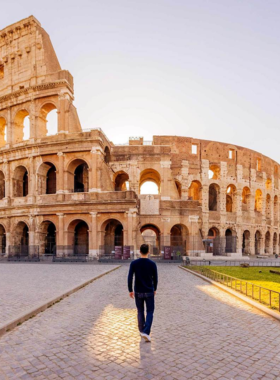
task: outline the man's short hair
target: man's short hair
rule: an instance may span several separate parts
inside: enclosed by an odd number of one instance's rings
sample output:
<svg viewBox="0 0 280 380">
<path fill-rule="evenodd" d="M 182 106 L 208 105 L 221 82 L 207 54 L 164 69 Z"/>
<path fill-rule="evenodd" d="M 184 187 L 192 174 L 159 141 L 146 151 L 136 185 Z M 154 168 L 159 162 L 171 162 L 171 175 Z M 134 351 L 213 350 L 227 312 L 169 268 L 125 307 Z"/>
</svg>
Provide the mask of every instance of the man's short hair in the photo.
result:
<svg viewBox="0 0 280 380">
<path fill-rule="evenodd" d="M 140 252 L 143 254 L 148 254 L 149 252 L 149 245 L 145 244 L 142 244 L 140 247 Z"/>
</svg>

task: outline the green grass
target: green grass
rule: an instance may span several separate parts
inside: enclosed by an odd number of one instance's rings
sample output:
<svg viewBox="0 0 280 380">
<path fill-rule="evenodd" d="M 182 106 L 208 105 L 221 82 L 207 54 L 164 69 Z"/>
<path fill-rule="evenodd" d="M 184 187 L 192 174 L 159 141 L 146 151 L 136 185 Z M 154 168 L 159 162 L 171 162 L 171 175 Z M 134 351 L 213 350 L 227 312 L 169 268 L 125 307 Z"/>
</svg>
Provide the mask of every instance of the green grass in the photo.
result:
<svg viewBox="0 0 280 380">
<path fill-rule="evenodd" d="M 271 306 L 271 308 L 279 310 L 279 295 L 276 293 L 271 293 L 271 298 L 268 290 L 262 289 L 260 292 L 259 286 L 280 293 L 280 275 L 270 273 L 269 270 L 279 271 L 280 274 L 280 268 L 270 267 L 251 267 L 247 268 L 237 267 L 199 266 L 192 266 L 188 268 L 200 272 L 204 268 L 230 276 L 239 279 L 230 281 L 229 279 L 225 279 L 221 282 L 246 295 L 246 291 L 248 296 L 257 300 L 261 299 L 261 303 Z M 244 282 L 238 281 L 241 280 L 249 281 L 248 282 L 258 286 L 253 286 Z"/>
</svg>

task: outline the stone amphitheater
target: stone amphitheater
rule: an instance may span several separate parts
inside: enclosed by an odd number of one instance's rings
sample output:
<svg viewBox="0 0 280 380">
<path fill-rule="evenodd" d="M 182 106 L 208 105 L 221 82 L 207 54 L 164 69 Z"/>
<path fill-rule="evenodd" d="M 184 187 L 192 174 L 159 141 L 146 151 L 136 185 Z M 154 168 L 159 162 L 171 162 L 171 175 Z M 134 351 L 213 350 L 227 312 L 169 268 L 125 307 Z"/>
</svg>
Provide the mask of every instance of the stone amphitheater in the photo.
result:
<svg viewBox="0 0 280 380">
<path fill-rule="evenodd" d="M 279 166 L 277 162 L 255 151 L 230 144 L 177 136 L 154 136 L 152 141 L 145 141 L 140 137 L 130 138 L 126 145 L 114 145 L 100 129 L 83 130 L 74 104 L 73 76 L 67 70 L 62 70 L 49 37 L 33 15 L 5 28 L 0 33 L 0 251 L 2 256 L 17 254 L 28 255 L 35 252 L 41 255 L 86 255 L 93 258 L 106 255 L 122 258 L 134 257 L 143 241 L 151 244 L 151 254 L 171 258 L 175 255 L 186 255 L 207 258 L 215 256 L 241 257 L 245 255 L 270 255 L 279 253 Z M 49 113 L 56 112 L 56 131 L 48 129 Z"/>
</svg>

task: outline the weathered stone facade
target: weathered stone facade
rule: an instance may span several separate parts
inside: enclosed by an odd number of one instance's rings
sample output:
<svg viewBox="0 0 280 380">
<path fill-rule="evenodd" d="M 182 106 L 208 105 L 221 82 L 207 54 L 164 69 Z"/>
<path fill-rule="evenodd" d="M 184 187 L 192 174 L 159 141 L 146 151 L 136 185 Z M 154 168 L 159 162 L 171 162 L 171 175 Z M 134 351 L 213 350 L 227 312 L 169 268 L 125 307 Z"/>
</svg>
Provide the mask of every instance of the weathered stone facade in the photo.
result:
<svg viewBox="0 0 280 380">
<path fill-rule="evenodd" d="M 83 131 L 73 102 L 73 78 L 69 72 L 61 69 L 49 37 L 35 18 L 32 16 L 2 30 L 0 34 L 0 238 L 3 254 L 9 252 L 9 247 L 22 246 L 38 246 L 41 254 L 53 251 L 55 245 L 57 254 L 79 252 L 95 256 L 119 246 L 130 246 L 134 252 L 144 240 L 142 233 L 148 230 L 155 234 L 155 245 L 159 251 L 164 246 L 183 246 L 189 255 L 202 254 L 206 248 L 203 238 L 236 237 L 236 242 L 225 250 L 230 254 L 270 254 L 279 252 L 279 163 L 254 151 L 233 145 L 184 137 L 170 136 L 154 136 L 153 141 L 147 143 L 141 138 L 132 138 L 126 146 L 114 145 L 100 129 Z M 55 108 L 58 116 L 57 133 L 47 137 L 47 115 Z M 148 180 L 158 185 L 159 194 L 149 195 L 140 194 L 140 188 Z M 24 140 L 25 119 L 30 118 L 29 137 Z M 216 248 L 211 245 L 209 252 Z"/>
</svg>

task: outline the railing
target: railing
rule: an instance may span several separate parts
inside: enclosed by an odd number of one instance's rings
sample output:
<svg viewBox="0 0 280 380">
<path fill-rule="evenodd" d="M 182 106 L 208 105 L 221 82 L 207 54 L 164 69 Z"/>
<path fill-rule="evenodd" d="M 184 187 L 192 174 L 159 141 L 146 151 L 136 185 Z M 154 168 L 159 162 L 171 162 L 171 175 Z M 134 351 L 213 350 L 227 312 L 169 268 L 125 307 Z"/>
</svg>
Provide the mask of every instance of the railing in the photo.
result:
<svg viewBox="0 0 280 380">
<path fill-rule="evenodd" d="M 243 280 L 221 273 L 215 271 L 208 268 L 202 267 L 195 268 L 191 269 L 205 276 L 214 281 L 218 282 L 255 300 L 273 309 L 280 311 L 280 292 L 268 289 L 247 281 Z"/>
</svg>

